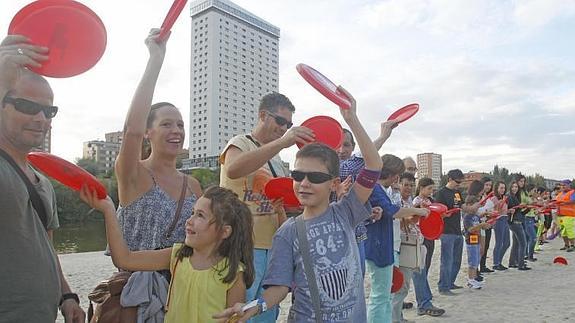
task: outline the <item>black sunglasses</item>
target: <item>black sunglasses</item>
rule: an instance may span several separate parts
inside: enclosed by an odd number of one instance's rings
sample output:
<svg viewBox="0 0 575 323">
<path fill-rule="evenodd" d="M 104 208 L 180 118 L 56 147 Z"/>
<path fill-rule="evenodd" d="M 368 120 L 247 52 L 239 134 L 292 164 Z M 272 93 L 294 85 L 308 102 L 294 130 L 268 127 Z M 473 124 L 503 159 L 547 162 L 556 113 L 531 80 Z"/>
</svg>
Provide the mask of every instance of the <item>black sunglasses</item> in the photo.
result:
<svg viewBox="0 0 575 323">
<path fill-rule="evenodd" d="M 58 106 L 48 106 L 37 103 L 26 99 L 20 98 L 16 98 L 5 96 L 3 100 L 3 106 L 6 104 L 12 104 L 16 110 L 22 113 L 29 115 L 35 115 L 42 111 L 47 119 L 51 119 L 56 116 L 58 110 Z"/>
<path fill-rule="evenodd" d="M 280 126 L 282 126 L 287 125 L 287 129 L 290 129 L 293 125 L 293 123 L 285 118 L 277 115 L 273 113 L 269 112 L 266 111 L 268 115 L 274 117 L 275 122 Z"/>
<path fill-rule="evenodd" d="M 291 172 L 291 176 L 292 178 L 295 182 L 299 182 L 303 181 L 303 179 L 307 177 L 309 181 L 310 182 L 314 184 L 320 184 L 328 181 L 334 178 L 332 175 L 321 172 L 304 172 L 295 170 Z"/>
</svg>

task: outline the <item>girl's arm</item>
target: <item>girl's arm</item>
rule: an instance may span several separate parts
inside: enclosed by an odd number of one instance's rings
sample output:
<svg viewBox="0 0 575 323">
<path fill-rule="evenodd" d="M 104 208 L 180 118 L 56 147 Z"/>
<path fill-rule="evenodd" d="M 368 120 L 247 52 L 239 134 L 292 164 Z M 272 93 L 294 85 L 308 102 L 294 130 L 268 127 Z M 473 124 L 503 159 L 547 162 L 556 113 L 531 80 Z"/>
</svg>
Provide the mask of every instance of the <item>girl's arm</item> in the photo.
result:
<svg viewBox="0 0 575 323">
<path fill-rule="evenodd" d="M 116 161 L 115 169 L 120 187 L 120 199 L 123 200 L 127 198 L 122 195 L 125 187 L 135 183 L 138 177 L 138 173 L 139 167 L 137 167 L 141 157 L 141 147 L 146 131 L 146 123 L 149 112 L 150 113 L 151 105 L 156 84 L 164 59 L 166 48 L 166 41 L 156 42 L 156 39 L 159 33 L 159 29 L 152 29 L 145 42 L 150 54 L 145 71 L 133 97 L 125 122 L 123 132 L 123 140 Z"/>
<path fill-rule="evenodd" d="M 349 109 L 340 108 L 340 112 L 355 137 L 365 162 L 365 169 L 380 172 L 383 166 L 382 161 L 374 145 L 362 125 L 356 113 L 356 103 L 354 98 L 344 89 L 340 86 L 338 90 L 345 94 L 349 98 L 351 105 Z M 354 185 L 353 187 L 360 202 L 365 203 L 371 194 L 373 187 L 369 188 L 362 185 Z"/>
<path fill-rule="evenodd" d="M 246 304 L 242 303 L 237 303 L 232 307 L 230 307 L 223 311 L 212 316 L 215 319 L 219 319 L 219 322 L 228 322 L 228 319 L 234 317 L 235 321 L 240 320 L 245 323 L 249 319 L 257 315 L 259 310 L 258 307 L 251 308 L 245 312 L 242 311 L 242 307 Z M 267 307 L 270 308 L 275 305 L 279 304 L 285 298 L 289 292 L 289 288 L 285 286 L 270 286 L 263 292 L 262 297 L 266 303 Z"/>
<path fill-rule="evenodd" d="M 226 304 L 227 307 L 231 307 L 235 304 L 240 303 L 245 303 L 246 287 L 243 277 L 243 273 L 238 271 L 237 277 L 234 283 L 227 293 Z"/>
<path fill-rule="evenodd" d="M 393 217 L 397 219 L 408 218 L 412 217 L 413 216 L 420 216 L 424 217 L 428 215 L 429 214 L 429 210 L 425 208 L 400 208 L 398 212 L 395 213 Z"/>
<path fill-rule="evenodd" d="M 87 204 L 103 213 L 104 215 L 106 230 L 106 235 L 114 265 L 119 268 L 131 271 L 150 271 L 166 269 L 170 269 L 170 263 L 172 248 L 157 250 L 138 251 L 134 252 L 130 251 L 124 239 L 118 222 L 114 204 L 110 198 L 99 200 L 95 190 L 90 191 L 88 187 L 83 186 L 80 192 L 80 196 Z"/>
</svg>

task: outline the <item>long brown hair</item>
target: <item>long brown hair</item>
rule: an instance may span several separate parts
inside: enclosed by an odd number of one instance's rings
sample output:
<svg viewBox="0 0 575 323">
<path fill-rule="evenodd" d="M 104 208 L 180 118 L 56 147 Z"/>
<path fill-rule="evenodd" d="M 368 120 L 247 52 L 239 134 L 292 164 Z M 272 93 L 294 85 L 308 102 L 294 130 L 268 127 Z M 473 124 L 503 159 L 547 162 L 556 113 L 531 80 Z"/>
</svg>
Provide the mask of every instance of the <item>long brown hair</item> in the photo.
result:
<svg viewBox="0 0 575 323">
<path fill-rule="evenodd" d="M 216 224 L 218 230 L 222 229 L 224 225 L 229 225 L 232 229 L 232 233 L 218 245 L 217 250 L 218 255 L 227 258 L 227 260 L 222 268 L 215 269 L 220 273 L 228 269 L 227 275 L 222 280 L 223 283 L 232 283 L 236 279 L 238 270 L 242 263 L 244 267 L 243 276 L 246 287 L 250 287 L 254 281 L 255 275 L 255 271 L 253 263 L 253 222 L 251 212 L 245 203 L 239 200 L 237 195 L 230 190 L 216 186 L 210 186 L 201 197 L 211 200 L 210 209 L 214 218 L 213 222 Z M 184 258 L 189 257 L 193 254 L 193 248 L 185 245 L 177 252 L 177 261 L 180 261 Z"/>
</svg>

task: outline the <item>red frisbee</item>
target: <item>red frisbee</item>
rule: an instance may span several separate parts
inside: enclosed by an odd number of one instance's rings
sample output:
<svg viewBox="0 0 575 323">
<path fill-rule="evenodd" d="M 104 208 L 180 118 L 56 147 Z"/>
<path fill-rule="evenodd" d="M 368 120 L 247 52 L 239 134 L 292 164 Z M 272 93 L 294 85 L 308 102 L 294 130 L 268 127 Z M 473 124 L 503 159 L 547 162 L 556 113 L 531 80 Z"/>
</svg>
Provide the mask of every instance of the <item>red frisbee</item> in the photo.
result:
<svg viewBox="0 0 575 323">
<path fill-rule="evenodd" d="M 554 258 L 553 263 L 556 264 L 568 265 L 568 264 L 567 260 L 564 257 L 558 256 Z"/>
<path fill-rule="evenodd" d="M 106 198 L 107 194 L 105 187 L 91 174 L 80 167 L 52 154 L 41 152 L 30 152 L 27 157 L 31 164 L 48 176 L 73 189 L 79 191 L 83 185 L 87 185 L 92 190 L 96 190 L 98 198 L 102 199 Z"/>
<path fill-rule="evenodd" d="M 391 292 L 394 293 L 398 292 L 401 288 L 403 284 L 404 280 L 404 278 L 403 274 L 397 266 L 393 266 L 393 276 L 392 281 Z"/>
<path fill-rule="evenodd" d="M 443 231 L 444 222 L 441 216 L 446 210 L 447 212 L 447 208 L 444 204 L 443 207 L 435 205 L 433 204 L 443 204 L 437 203 L 433 203 L 429 206 L 430 214 L 426 217 L 420 217 L 419 222 L 420 229 L 422 234 L 426 239 L 430 240 L 434 240 L 440 237 Z"/>
<path fill-rule="evenodd" d="M 278 177 L 272 179 L 267 182 L 264 188 L 264 194 L 271 200 L 279 198 L 283 198 L 284 206 L 289 207 L 299 207 L 300 203 L 295 194 L 293 187 L 293 179 L 289 177 Z"/>
<path fill-rule="evenodd" d="M 36 73 L 51 77 L 71 77 L 87 71 L 97 63 L 104 53 L 107 41 L 107 33 L 104 25 L 98 16 L 88 7 L 78 2 L 70 0 L 38 0 L 24 7 L 13 17 L 8 30 L 8 34 L 19 34 L 28 37 L 34 44 L 48 47 L 50 51 L 48 60 L 42 63 L 41 68 L 30 68 Z"/>
<path fill-rule="evenodd" d="M 174 1 L 165 18 L 161 26 L 161 30 L 157 40 L 161 41 L 164 40 L 167 36 L 173 25 L 179 16 L 186 4 L 188 0 L 174 0 Z"/>
<path fill-rule="evenodd" d="M 336 151 L 342 144 L 344 139 L 343 130 L 339 122 L 331 117 L 325 116 L 315 116 L 304 121 L 300 126 L 306 127 L 310 129 L 314 132 L 315 136 L 316 142 L 324 143 Z M 305 144 L 297 142 L 298 148 L 302 148 Z"/>
<path fill-rule="evenodd" d="M 419 104 L 415 103 L 414 103 L 403 107 L 397 110 L 388 117 L 388 121 L 390 120 L 394 120 L 398 122 L 399 123 L 403 122 L 409 119 L 417 113 L 419 109 Z"/>
<path fill-rule="evenodd" d="M 461 209 L 459 208 L 448 209 L 444 214 L 444 217 L 448 217 L 452 215 L 457 212 L 461 211 Z"/>
<path fill-rule="evenodd" d="M 324 96 L 331 101 L 340 107 L 345 109 L 349 109 L 351 105 L 349 98 L 343 93 L 338 90 L 336 85 L 321 73 L 306 64 L 301 63 L 296 65 L 296 68 L 300 75 L 313 87 Z"/>
</svg>

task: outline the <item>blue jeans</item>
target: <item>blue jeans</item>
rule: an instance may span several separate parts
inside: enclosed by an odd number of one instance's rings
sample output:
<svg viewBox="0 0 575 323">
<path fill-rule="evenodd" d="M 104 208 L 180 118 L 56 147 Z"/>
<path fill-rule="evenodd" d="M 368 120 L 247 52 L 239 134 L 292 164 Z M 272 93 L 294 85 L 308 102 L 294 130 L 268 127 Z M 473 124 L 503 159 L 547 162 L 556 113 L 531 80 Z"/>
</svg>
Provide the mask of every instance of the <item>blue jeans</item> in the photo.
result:
<svg viewBox="0 0 575 323">
<path fill-rule="evenodd" d="M 267 271 L 268 255 L 269 250 L 265 249 L 254 249 L 254 261 L 255 277 L 254 281 L 252 285 L 246 292 L 246 302 L 249 302 L 262 296 L 263 289 L 263 280 Z M 263 313 L 249 320 L 248 322 L 253 323 L 262 323 L 275 322 L 279 314 L 279 306 L 274 306 Z"/>
<path fill-rule="evenodd" d="M 496 222 L 494 226 L 495 238 L 495 246 L 493 250 L 493 262 L 494 266 L 498 266 L 502 264 L 504 256 L 510 245 L 510 231 L 507 217 L 500 217 Z"/>
<path fill-rule="evenodd" d="M 370 275 L 372 285 L 371 286 L 371 291 L 369 297 L 369 303 L 367 308 L 368 322 L 371 323 L 387 323 L 392 321 L 392 296 L 391 292 L 393 269 L 393 264 L 383 267 L 379 267 L 369 260 L 366 261 L 368 274 Z"/>
<path fill-rule="evenodd" d="M 448 291 L 453 287 L 461 266 L 463 246 L 463 237 L 458 234 L 442 234 L 440 238 L 441 244 L 440 278 L 438 284 L 439 291 Z"/>
<path fill-rule="evenodd" d="M 426 268 L 422 268 L 419 272 L 413 270 L 412 277 L 413 283 L 417 304 L 417 308 L 425 310 L 433 307 L 432 300 L 432 293 L 429 286 L 427 274 L 428 272 Z"/>
<path fill-rule="evenodd" d="M 513 242 L 510 255 L 509 262 L 509 266 L 515 265 L 522 268 L 525 264 L 524 256 L 525 256 L 526 245 L 526 241 L 525 232 L 523 226 L 523 224 L 519 223 L 513 223 L 508 226 L 513 234 Z"/>
<path fill-rule="evenodd" d="M 360 261 L 362 273 L 362 277 L 365 277 L 366 268 L 365 261 L 366 261 L 365 256 L 365 240 L 361 240 L 363 241 L 358 241 L 357 243 L 359 251 Z"/>
<path fill-rule="evenodd" d="M 526 216 L 523 224 L 526 236 L 526 256 L 529 258 L 533 258 L 534 250 L 537 241 L 535 225 L 535 219 L 532 217 Z"/>
</svg>

